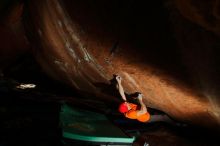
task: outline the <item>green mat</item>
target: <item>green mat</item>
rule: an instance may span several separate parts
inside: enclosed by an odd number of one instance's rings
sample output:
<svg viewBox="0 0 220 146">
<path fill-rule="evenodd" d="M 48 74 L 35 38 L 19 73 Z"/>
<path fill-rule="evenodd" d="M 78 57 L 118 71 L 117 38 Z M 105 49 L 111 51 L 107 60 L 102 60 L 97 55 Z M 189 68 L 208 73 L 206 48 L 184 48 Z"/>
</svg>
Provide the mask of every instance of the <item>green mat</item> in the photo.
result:
<svg viewBox="0 0 220 146">
<path fill-rule="evenodd" d="M 105 115 L 98 113 L 76 108 L 71 107 L 65 104 L 63 104 L 61 108 L 60 117 L 60 119 L 62 127 L 63 137 L 65 138 L 90 142 L 117 143 L 132 143 L 135 139 L 134 137 L 130 137 L 124 133 L 121 129 L 117 127 L 110 122 Z"/>
</svg>

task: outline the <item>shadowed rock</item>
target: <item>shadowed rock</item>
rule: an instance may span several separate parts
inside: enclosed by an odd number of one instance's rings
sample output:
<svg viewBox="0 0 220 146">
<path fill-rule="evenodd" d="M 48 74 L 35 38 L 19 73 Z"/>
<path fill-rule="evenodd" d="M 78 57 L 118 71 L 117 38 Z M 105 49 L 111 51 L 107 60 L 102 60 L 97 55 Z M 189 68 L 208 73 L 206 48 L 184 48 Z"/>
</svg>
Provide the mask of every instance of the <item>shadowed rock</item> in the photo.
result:
<svg viewBox="0 0 220 146">
<path fill-rule="evenodd" d="M 208 70 L 218 67 L 215 64 L 210 67 L 212 54 L 208 49 L 212 41 L 218 41 L 219 37 L 215 36 L 211 33 L 196 31 L 191 35 L 192 39 L 187 39 L 188 36 L 183 34 L 193 28 L 191 22 L 184 20 L 188 25 L 180 26 L 180 23 L 173 23 L 174 29 L 170 31 L 170 25 L 169 18 L 175 18 L 171 22 L 176 22 L 175 20 L 183 19 L 181 15 L 172 15 L 170 17 L 168 12 L 163 5 L 163 1 L 151 2 L 148 6 L 141 2 L 127 1 L 113 1 L 109 2 L 98 0 L 94 2 L 88 1 L 77 1 L 65 0 L 61 1 L 55 0 L 35 0 L 26 2 L 25 25 L 29 39 L 33 44 L 35 56 L 41 66 L 50 76 L 59 81 L 64 82 L 80 92 L 85 92 L 99 97 L 116 99 L 111 92 L 105 92 L 109 85 L 114 73 L 122 76 L 124 85 L 127 93 L 132 93 L 138 91 L 144 93 L 144 102 L 149 106 L 164 111 L 174 118 L 191 123 L 211 127 L 219 126 L 219 102 L 217 92 L 208 92 L 212 86 L 216 90 L 218 81 L 212 85 L 212 73 Z M 185 3 L 189 7 L 189 1 L 178 1 L 171 6 L 171 13 L 179 14 L 175 9 L 177 7 L 183 15 L 190 20 L 184 12 L 180 4 Z M 196 40 L 198 44 L 202 39 L 195 39 L 202 34 L 204 41 L 208 41 L 207 46 L 204 45 L 191 43 L 191 40 Z M 218 34 L 218 28 L 209 28 L 205 22 L 202 26 Z M 204 49 L 200 51 L 190 48 L 203 47 Z M 204 19 L 199 19 L 198 24 Z M 173 36 L 177 36 L 177 41 Z M 190 43 L 188 47 L 184 46 Z"/>
</svg>

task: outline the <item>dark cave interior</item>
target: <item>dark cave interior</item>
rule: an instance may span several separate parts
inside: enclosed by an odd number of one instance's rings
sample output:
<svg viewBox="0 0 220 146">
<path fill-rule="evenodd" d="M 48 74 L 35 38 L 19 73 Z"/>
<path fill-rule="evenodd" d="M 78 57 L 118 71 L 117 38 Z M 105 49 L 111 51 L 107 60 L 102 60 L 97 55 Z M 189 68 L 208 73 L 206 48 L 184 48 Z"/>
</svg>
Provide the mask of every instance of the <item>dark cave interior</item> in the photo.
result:
<svg viewBox="0 0 220 146">
<path fill-rule="evenodd" d="M 76 21 L 76 29 L 84 28 L 78 31 L 83 34 L 81 40 L 85 40 L 88 52 L 95 56 L 100 64 L 107 70 L 109 68 L 99 62 L 101 56 L 105 56 L 104 52 L 119 54 L 118 60 L 126 60 L 127 65 L 148 66 L 159 69 L 151 71 L 153 75 L 161 76 L 172 83 L 169 84 L 182 87 L 192 90 L 195 97 L 203 102 L 207 101 L 205 95 L 214 95 L 213 100 L 218 106 L 219 84 L 219 71 L 218 67 L 219 61 L 218 55 L 219 37 L 219 33 L 216 29 L 212 29 L 206 25 L 190 21 L 187 17 L 183 17 L 174 5 L 176 0 L 143 1 L 125 0 L 120 1 L 116 0 L 108 1 L 99 0 L 93 1 L 85 0 L 83 1 L 62 0 L 61 6 L 69 15 L 68 19 Z M 112 112 L 117 112 L 116 107 L 117 102 L 100 98 L 101 94 L 79 91 L 67 82 L 61 79 L 69 80 L 65 75 L 59 72 L 55 66 L 51 65 L 50 58 L 53 54 L 57 55 L 53 45 L 49 42 L 43 41 L 35 35 L 40 32 L 35 27 L 46 25 L 48 20 L 43 21 L 40 17 L 43 12 L 43 7 L 48 4 L 43 1 L 38 2 L 40 6 L 33 6 L 39 1 L 35 0 L 26 1 L 20 0 L 1 0 L 0 5 L 0 113 L 1 118 L 0 123 L 0 145 L 5 146 L 18 144 L 25 145 L 47 146 L 52 145 L 93 145 L 87 143 L 79 144 L 73 141 L 62 139 L 59 118 L 60 105 L 63 101 L 67 102 L 73 106 L 83 106 L 84 108 L 106 114 L 106 107 Z M 210 121 L 211 129 L 207 128 L 208 119 L 199 118 L 199 114 L 191 121 L 187 119 L 187 126 L 175 126 L 161 122 L 147 124 L 149 125 L 137 124 L 123 125 L 121 128 L 127 129 L 136 127 L 140 130 L 135 131 L 138 136 L 137 140 L 132 144 L 138 146 L 148 142 L 150 146 L 158 146 L 162 145 L 167 146 L 173 145 L 184 146 L 215 146 L 219 145 L 219 132 L 214 130 L 215 122 Z M 153 103 L 149 109 L 152 113 L 168 113 L 178 122 L 186 122 L 178 119 L 177 115 L 168 112 L 172 105 L 162 107 Z M 22 83 L 30 84 L 35 84 L 37 88 L 21 90 L 15 87 Z M 123 66 L 124 63 L 112 62 L 116 64 L 115 70 Z M 203 4 L 207 2 L 202 2 L 200 11 L 209 11 Z M 42 27 L 43 33 L 48 33 L 48 37 L 51 37 L 49 29 L 45 27 L 45 32 Z M 107 107 L 100 105 L 93 105 L 94 101 L 102 102 Z M 145 75 L 144 69 L 137 73 L 137 78 L 142 77 L 138 75 L 143 73 Z M 199 124 L 201 119 L 205 121 L 204 127 Z M 132 69 L 128 69 L 128 73 L 136 75 Z M 89 96 L 93 96 L 92 101 L 86 102 Z M 212 22 L 217 26 L 218 24 L 213 17 Z M 78 48 L 77 41 L 72 43 Z M 83 70 L 84 72 L 93 74 L 88 70 Z M 88 87 L 82 83 L 82 89 Z M 158 92 L 157 86 L 152 91 Z M 57 12 L 53 14 L 62 18 Z M 115 116 L 109 115 L 109 120 Z M 49 72 L 56 72 L 55 76 Z M 79 83 L 84 82 L 79 78 Z M 36 14 L 36 18 L 31 16 Z M 61 56 L 61 60 L 66 58 Z M 107 74 L 112 74 L 110 70 Z M 71 77 L 72 72 L 68 72 Z M 154 95 L 149 93 L 149 97 Z M 107 50 L 102 51 L 103 47 Z M 63 20 L 67 20 L 66 16 Z M 63 30 L 65 32 L 68 27 Z M 94 47 L 98 49 L 90 49 Z M 211 18 L 206 21 L 211 21 Z"/>
</svg>

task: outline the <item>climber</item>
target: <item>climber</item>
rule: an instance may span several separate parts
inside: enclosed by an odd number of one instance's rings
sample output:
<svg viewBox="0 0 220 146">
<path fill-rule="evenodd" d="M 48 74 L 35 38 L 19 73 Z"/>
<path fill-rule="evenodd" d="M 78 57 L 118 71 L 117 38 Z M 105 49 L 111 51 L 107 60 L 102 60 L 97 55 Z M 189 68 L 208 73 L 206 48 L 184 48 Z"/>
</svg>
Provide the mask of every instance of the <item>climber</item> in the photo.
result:
<svg viewBox="0 0 220 146">
<path fill-rule="evenodd" d="M 131 103 L 127 101 L 126 96 L 124 92 L 124 90 L 121 83 L 122 79 L 121 77 L 117 75 L 116 78 L 117 83 L 117 87 L 122 98 L 124 102 L 119 106 L 119 111 L 125 115 L 125 117 L 129 118 L 130 119 L 136 119 L 141 122 L 146 122 L 150 120 L 150 115 L 147 110 L 147 108 L 142 99 L 142 95 L 141 93 L 137 93 L 137 98 L 139 102 L 140 106 L 140 107 L 136 104 Z"/>
<path fill-rule="evenodd" d="M 116 75 L 116 78 L 115 76 L 117 83 L 117 89 L 118 89 L 122 99 L 123 99 L 123 101 L 120 105 L 119 108 L 119 112 L 123 113 L 125 116 L 126 117 L 130 119 L 136 119 L 141 122 L 145 122 L 149 123 L 156 122 L 165 122 L 174 125 L 178 126 L 181 125 L 185 126 L 187 125 L 183 124 L 177 122 L 172 119 L 167 115 L 166 114 L 150 115 L 150 114 L 147 109 L 146 105 L 144 103 L 142 98 L 142 94 L 138 92 L 135 93 L 137 94 L 136 96 L 138 100 L 139 104 L 139 105 L 129 102 L 128 102 L 121 83 L 122 79 L 120 76 Z"/>
</svg>

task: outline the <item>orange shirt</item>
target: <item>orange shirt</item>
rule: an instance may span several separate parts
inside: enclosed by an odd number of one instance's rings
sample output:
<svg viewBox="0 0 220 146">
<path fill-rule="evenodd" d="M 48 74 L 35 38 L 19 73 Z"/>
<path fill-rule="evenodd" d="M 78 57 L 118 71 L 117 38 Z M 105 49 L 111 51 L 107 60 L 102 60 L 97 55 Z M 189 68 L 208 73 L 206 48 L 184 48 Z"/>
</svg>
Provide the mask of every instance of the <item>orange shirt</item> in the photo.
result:
<svg viewBox="0 0 220 146">
<path fill-rule="evenodd" d="M 146 122 L 150 120 L 150 114 L 148 112 L 140 115 L 138 115 L 137 105 L 136 104 L 128 103 L 131 108 L 128 112 L 125 113 L 125 117 L 126 117 L 130 119 L 136 119 L 141 122 Z"/>
</svg>

